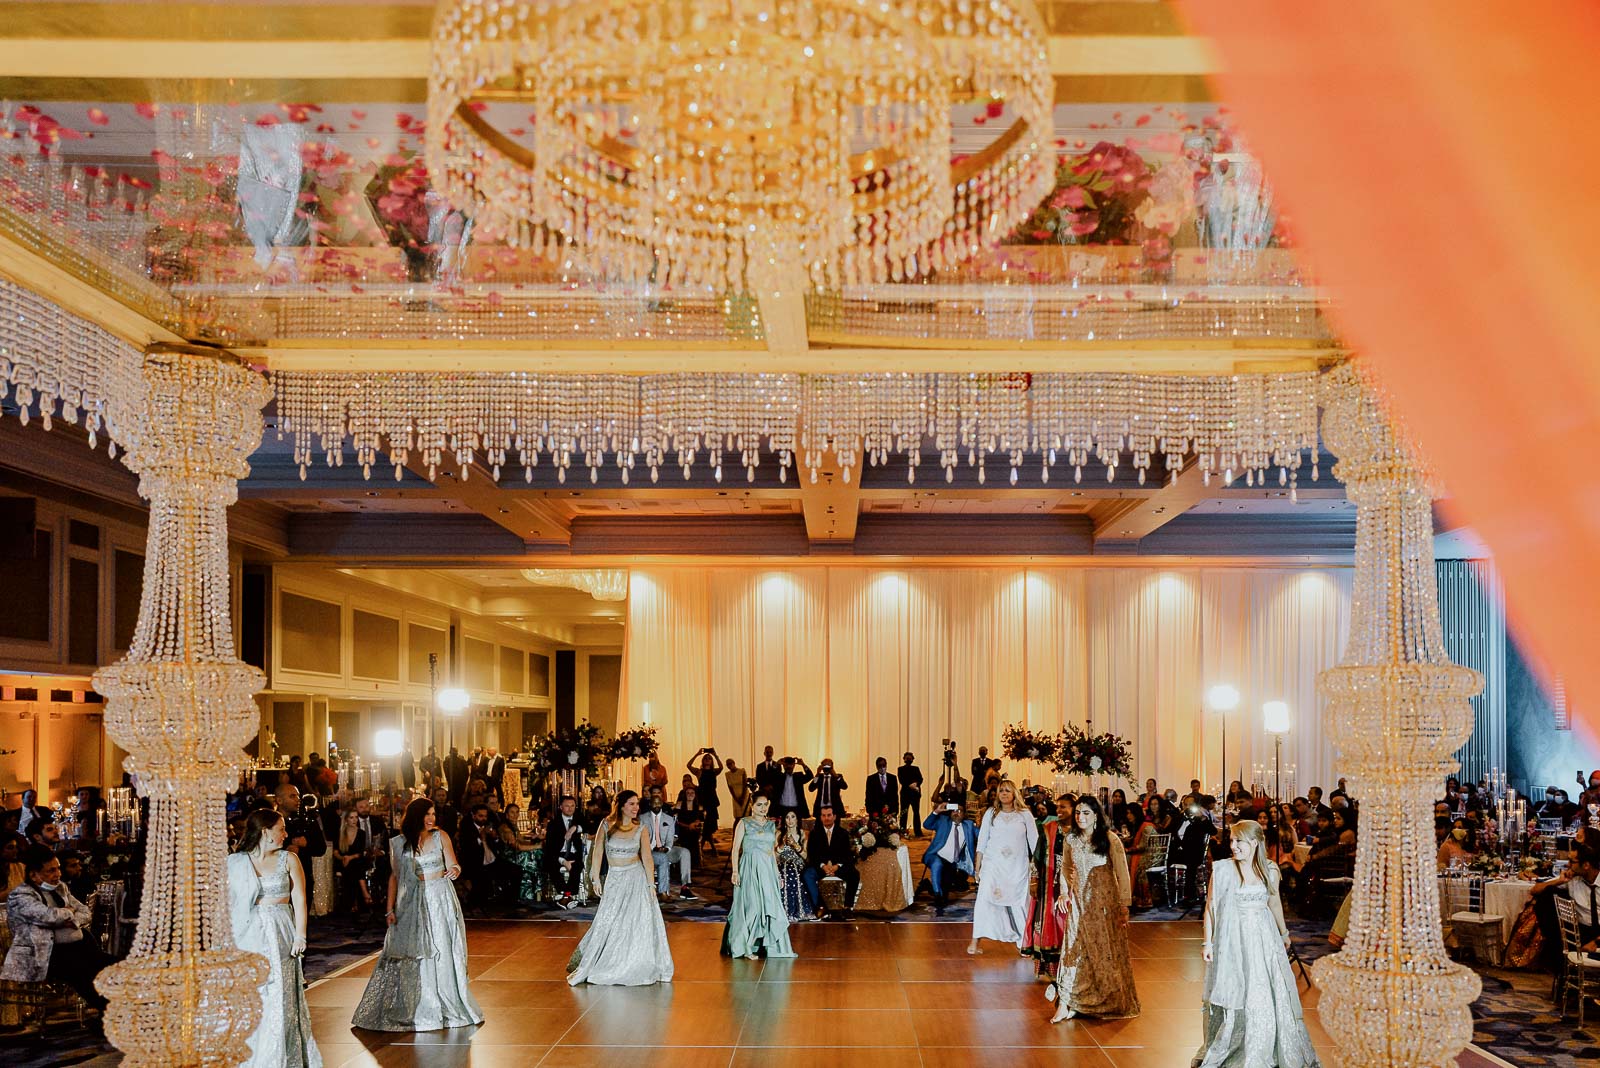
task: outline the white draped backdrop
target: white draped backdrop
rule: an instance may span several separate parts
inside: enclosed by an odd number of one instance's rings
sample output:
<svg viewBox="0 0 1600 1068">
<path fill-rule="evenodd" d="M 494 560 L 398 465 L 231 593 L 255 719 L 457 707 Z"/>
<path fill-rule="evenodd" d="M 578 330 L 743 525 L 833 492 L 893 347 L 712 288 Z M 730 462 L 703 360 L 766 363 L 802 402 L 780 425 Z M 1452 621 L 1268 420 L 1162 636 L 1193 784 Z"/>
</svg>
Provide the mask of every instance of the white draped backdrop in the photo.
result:
<svg viewBox="0 0 1600 1068">
<path fill-rule="evenodd" d="M 1222 781 L 1221 716 L 1205 712 L 1201 695 L 1217 682 L 1235 685 L 1243 699 L 1227 719 L 1227 778 L 1250 778 L 1251 765 L 1273 761 L 1273 738 L 1261 728 L 1261 704 L 1272 699 L 1288 701 L 1294 729 L 1284 738 L 1283 764 L 1296 766 L 1298 787 L 1335 785 L 1335 753 L 1316 691 L 1317 673 L 1339 661 L 1349 624 L 1350 572 L 1344 569 L 1173 568 L 907 568 L 816 566 L 782 569 L 661 566 L 631 572 L 620 727 L 653 724 L 661 736 L 664 761 L 677 770 L 701 744 L 746 764 L 757 760 L 765 744 L 815 763 L 829 755 L 855 787 L 881 754 L 895 767 L 905 749 L 913 750 L 926 774 L 936 774 L 942 737 L 958 741 L 963 767 L 981 743 L 997 751 L 1003 726 L 1016 721 L 1047 731 L 1072 721 L 1121 734 L 1133 743 L 1136 776 L 1183 788 L 1196 776 L 1209 788 Z M 1050 775 L 1037 765 L 1016 768 L 1016 775 L 1049 782 Z M 863 800 L 858 787 L 847 796 L 854 807 Z"/>
</svg>

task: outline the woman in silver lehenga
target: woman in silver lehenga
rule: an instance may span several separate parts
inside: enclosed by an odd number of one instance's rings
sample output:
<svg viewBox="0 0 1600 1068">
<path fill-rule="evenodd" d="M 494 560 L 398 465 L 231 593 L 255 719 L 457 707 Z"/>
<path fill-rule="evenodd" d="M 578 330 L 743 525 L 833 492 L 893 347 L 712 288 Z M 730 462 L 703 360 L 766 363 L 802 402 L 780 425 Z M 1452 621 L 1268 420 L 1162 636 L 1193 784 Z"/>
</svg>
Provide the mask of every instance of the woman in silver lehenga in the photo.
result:
<svg viewBox="0 0 1600 1068">
<path fill-rule="evenodd" d="M 468 988 L 466 932 L 462 912 L 452 881 L 461 873 L 448 837 L 436 828 L 433 804 L 426 798 L 415 798 L 407 806 L 400 833 L 390 840 L 391 872 L 388 887 L 388 930 L 383 950 L 351 1022 L 355 1028 L 380 1031 L 425 1031 L 481 1024 L 485 1018 Z"/>
<path fill-rule="evenodd" d="M 567 964 L 568 984 L 639 986 L 671 981 L 674 969 L 655 888 L 651 837 L 638 822 L 639 800 L 635 791 L 625 790 L 618 795 L 613 813 L 598 825 L 587 874 L 594 892 L 601 894 L 596 916 Z M 609 868 L 602 888 L 600 880 L 600 859 L 603 855 Z"/>
<path fill-rule="evenodd" d="M 1203 991 L 1204 1031 L 1202 1045 L 1192 1059 L 1193 1068 L 1317 1068 L 1319 1062 L 1305 1024 L 1298 990 L 1286 950 L 1290 942 L 1278 892 L 1279 868 L 1267 858 L 1264 834 L 1258 822 L 1240 819 L 1230 830 L 1232 861 L 1215 863 L 1205 913 L 1203 953 L 1206 963 Z"/>
<path fill-rule="evenodd" d="M 282 848 L 288 828 L 282 815 L 268 808 L 252 813 L 237 851 L 227 858 L 230 921 L 235 943 L 240 949 L 266 957 L 269 966 L 266 980 L 261 987 L 262 1017 L 249 1042 L 251 1054 L 243 1068 L 322 1068 L 323 1061 L 311 1033 L 311 1022 L 305 996 L 301 959 L 305 949 L 307 913 L 304 874 L 297 857 Z"/>
</svg>

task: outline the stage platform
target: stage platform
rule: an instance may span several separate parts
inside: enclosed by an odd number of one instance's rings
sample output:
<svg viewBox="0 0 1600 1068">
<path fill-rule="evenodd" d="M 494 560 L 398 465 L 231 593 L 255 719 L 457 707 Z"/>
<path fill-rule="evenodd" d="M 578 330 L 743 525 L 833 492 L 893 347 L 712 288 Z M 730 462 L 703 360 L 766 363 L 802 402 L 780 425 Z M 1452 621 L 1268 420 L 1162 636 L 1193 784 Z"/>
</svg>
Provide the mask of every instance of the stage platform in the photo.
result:
<svg viewBox="0 0 1600 1068">
<path fill-rule="evenodd" d="M 969 1068 L 976 1064 L 1002 1064 L 1010 1068 L 1186 1068 L 1200 1037 L 1201 928 L 1197 921 L 1134 922 L 1129 941 L 1144 1014 L 1133 1020 L 1048 1022 L 1052 1012 L 1030 962 L 1006 947 L 987 943 L 980 958 L 964 953 L 970 928 L 963 924 L 856 922 L 806 923 L 790 929 L 799 959 L 767 962 L 731 961 L 719 956 L 720 924 L 680 922 L 667 925 L 677 971 L 673 984 L 646 988 L 570 988 L 563 977 L 567 958 L 587 925 L 570 922 L 469 920 L 470 975 L 487 1020 L 480 1028 L 398 1035 L 351 1031 L 349 1020 L 373 965 L 370 959 L 315 984 L 307 994 L 326 1068 L 505 1066 L 509 1068 L 724 1068 L 872 1064 L 874 1068 Z M 1317 993 L 1302 986 L 1310 1032 L 1320 1052 L 1330 1045 L 1315 1011 Z M 1470 1051 L 1459 1063 L 1466 1068 L 1504 1063 Z"/>
</svg>

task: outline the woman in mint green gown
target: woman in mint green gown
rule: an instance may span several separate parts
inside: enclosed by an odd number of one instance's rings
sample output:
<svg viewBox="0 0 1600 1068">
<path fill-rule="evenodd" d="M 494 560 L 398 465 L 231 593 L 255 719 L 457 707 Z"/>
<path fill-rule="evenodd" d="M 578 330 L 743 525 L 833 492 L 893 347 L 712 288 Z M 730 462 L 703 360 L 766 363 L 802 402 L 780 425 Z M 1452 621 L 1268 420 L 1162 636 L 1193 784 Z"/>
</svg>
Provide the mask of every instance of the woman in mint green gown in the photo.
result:
<svg viewBox="0 0 1600 1068">
<path fill-rule="evenodd" d="M 752 814 L 740 820 L 736 826 L 730 859 L 733 887 L 733 896 L 721 948 L 722 955 L 755 959 L 764 956 L 770 958 L 795 957 L 788 934 L 789 921 L 782 900 L 776 857 L 777 825 L 769 816 L 770 799 L 757 796 L 752 805 Z"/>
</svg>

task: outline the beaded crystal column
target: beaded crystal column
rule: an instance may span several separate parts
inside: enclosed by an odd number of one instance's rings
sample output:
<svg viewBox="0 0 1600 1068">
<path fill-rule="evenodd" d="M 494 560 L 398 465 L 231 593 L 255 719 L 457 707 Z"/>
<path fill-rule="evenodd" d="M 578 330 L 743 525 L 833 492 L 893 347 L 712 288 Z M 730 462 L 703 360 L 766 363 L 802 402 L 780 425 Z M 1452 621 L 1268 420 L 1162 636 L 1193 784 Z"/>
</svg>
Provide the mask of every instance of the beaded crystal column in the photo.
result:
<svg viewBox="0 0 1600 1068">
<path fill-rule="evenodd" d="M 257 987 L 265 978 L 265 960 L 234 948 L 227 909 L 225 793 L 236 786 L 243 746 L 257 727 L 256 693 L 265 682 L 260 672 L 237 659 L 231 629 L 226 508 L 237 499 L 236 481 L 248 473 L 246 458 L 260 442 L 268 386 L 260 376 L 226 354 L 186 348 L 147 352 L 144 363 L 145 404 L 123 441 L 125 464 L 140 477 L 140 493 L 151 503 L 144 581 L 135 639 L 125 659 L 95 674 L 94 685 L 106 698 L 108 734 L 130 753 L 125 764 L 151 802 L 139 925 L 129 957 L 100 975 L 96 985 L 110 1000 L 104 1030 L 132 1067 L 236 1065 L 248 1055 L 246 1042 L 262 1011 Z"/>
<path fill-rule="evenodd" d="M 1319 677 L 1319 692 L 1329 701 L 1330 730 L 1361 792 L 1361 821 L 1348 938 L 1342 951 L 1317 963 L 1321 1016 L 1336 1044 L 1333 1063 L 1364 1068 L 1435 1068 L 1453 1063 L 1472 1035 L 1468 1006 L 1482 990 L 1477 975 L 1448 959 L 1442 939 L 1431 804 L 1442 777 L 1458 768 L 1451 755 L 1470 735 L 1473 720 L 1468 698 L 1483 687 L 1479 673 L 1451 664 L 1444 650 L 1435 587 L 1430 490 L 1426 471 L 1355 368 L 1345 363 L 1323 380 L 1323 433 L 1349 497 L 1357 506 L 1357 546 L 1349 641 L 1342 663 Z"/>
</svg>

